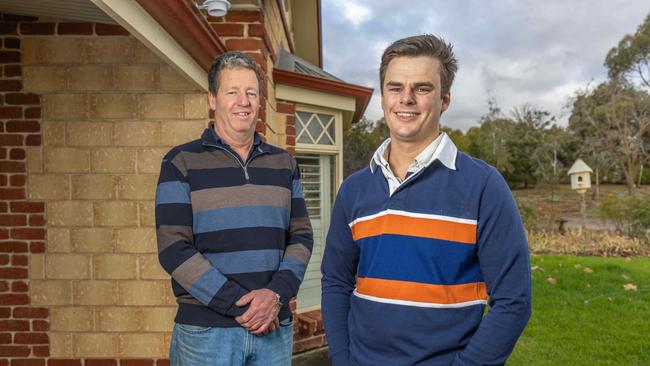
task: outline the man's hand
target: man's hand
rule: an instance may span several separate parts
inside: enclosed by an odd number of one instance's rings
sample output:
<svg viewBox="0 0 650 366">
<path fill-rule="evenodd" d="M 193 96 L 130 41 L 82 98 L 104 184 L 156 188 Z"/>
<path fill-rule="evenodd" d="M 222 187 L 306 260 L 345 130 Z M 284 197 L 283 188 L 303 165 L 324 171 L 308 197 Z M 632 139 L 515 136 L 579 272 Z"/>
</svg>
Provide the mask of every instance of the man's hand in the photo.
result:
<svg viewBox="0 0 650 366">
<path fill-rule="evenodd" d="M 274 292 L 268 289 L 258 289 L 250 292 L 240 298 L 235 305 L 242 307 L 250 303 L 248 310 L 242 315 L 234 319 L 240 324 L 252 333 L 258 335 L 262 335 L 277 328 L 277 320 L 280 309 L 277 298 Z"/>
</svg>

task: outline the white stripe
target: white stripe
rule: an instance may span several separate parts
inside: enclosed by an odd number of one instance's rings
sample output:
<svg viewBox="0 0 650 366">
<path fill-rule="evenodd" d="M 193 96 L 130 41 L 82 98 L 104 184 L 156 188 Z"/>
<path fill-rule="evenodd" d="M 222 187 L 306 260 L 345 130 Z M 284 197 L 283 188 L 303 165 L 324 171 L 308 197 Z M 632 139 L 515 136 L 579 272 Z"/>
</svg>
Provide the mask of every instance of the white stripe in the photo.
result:
<svg viewBox="0 0 650 366">
<path fill-rule="evenodd" d="M 355 225 L 356 223 L 371 220 L 383 216 L 390 214 L 417 218 L 432 219 L 451 222 L 474 225 L 477 225 L 477 221 L 475 220 L 459 218 L 454 217 L 431 214 L 417 213 L 397 210 L 387 209 L 387 210 L 371 215 L 358 218 L 348 224 L 351 227 Z"/>
<path fill-rule="evenodd" d="M 432 303 L 409 301 L 383 298 L 366 295 L 358 293 L 356 289 L 353 292 L 355 296 L 371 301 L 390 304 L 412 306 L 416 307 L 429 308 L 461 308 L 476 305 L 483 304 L 483 305 L 487 304 L 487 300 L 476 300 L 459 303 L 449 304 Z"/>
</svg>

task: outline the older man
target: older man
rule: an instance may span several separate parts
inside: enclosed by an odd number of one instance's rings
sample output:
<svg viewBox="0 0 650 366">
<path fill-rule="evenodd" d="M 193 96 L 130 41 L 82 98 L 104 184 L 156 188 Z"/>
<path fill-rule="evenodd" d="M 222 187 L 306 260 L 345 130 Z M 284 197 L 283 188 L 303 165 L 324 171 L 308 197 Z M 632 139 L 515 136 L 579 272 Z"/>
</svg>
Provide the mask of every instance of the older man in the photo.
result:
<svg viewBox="0 0 650 366">
<path fill-rule="evenodd" d="M 292 344 L 292 320 L 288 302 L 297 292 L 311 254 L 312 232 L 301 188 L 300 173 L 296 160 L 285 151 L 265 143 L 255 131 L 260 103 L 260 93 L 264 83 L 259 70 L 252 58 L 240 52 L 227 52 L 216 58 L 208 74 L 210 107 L 214 112 L 214 119 L 199 139 L 173 148 L 163 159 L 156 197 L 156 218 L 159 258 L 163 268 L 172 276 L 172 288 L 179 304 L 171 341 L 170 360 L 173 365 L 290 365 Z"/>
<path fill-rule="evenodd" d="M 439 119 L 451 102 L 450 88 L 458 65 L 450 46 L 435 36 L 423 35 L 398 40 L 384 51 L 380 69 L 382 108 L 391 137 L 376 150 L 369 167 L 349 177 L 340 188 L 334 208 L 322 264 L 323 280 L 323 313 L 331 357 L 335 365 L 503 365 L 531 315 L 531 281 L 527 242 L 515 202 L 504 180 L 494 168 L 457 150 L 450 138 L 439 130 Z M 487 316 L 482 317 L 487 303 L 491 306 Z"/>
</svg>

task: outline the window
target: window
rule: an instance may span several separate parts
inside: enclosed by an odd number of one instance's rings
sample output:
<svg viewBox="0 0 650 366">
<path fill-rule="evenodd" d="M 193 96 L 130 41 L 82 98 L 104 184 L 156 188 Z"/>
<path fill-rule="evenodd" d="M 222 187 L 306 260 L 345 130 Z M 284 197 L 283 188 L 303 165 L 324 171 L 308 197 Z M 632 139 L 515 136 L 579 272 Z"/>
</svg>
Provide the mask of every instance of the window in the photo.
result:
<svg viewBox="0 0 650 366">
<path fill-rule="evenodd" d="M 335 116 L 330 114 L 299 111 L 296 114 L 296 140 L 298 143 L 319 145 L 336 145 L 335 120 Z"/>
</svg>

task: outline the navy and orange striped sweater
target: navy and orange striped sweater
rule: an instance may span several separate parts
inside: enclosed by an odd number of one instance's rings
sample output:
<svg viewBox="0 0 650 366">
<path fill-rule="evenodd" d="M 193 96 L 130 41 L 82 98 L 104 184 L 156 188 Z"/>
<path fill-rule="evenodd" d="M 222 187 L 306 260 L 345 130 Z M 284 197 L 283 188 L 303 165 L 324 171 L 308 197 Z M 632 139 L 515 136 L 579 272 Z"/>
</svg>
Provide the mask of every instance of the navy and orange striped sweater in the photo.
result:
<svg viewBox="0 0 650 366">
<path fill-rule="evenodd" d="M 530 263 L 527 242 L 515 202 L 504 180 L 496 170 L 483 162 L 458 152 L 455 158 L 455 170 L 437 160 L 410 177 L 390 195 L 387 182 L 380 169 L 364 169 L 349 177 L 340 188 L 333 212 L 322 265 L 323 300 L 322 309 L 331 357 L 335 365 L 493 365 L 504 364 L 531 315 Z M 491 305 L 488 315 L 483 317 L 487 302 Z"/>
<path fill-rule="evenodd" d="M 247 159 L 243 161 L 226 145 L 221 141 L 212 128 L 207 128 L 200 139 L 175 147 L 164 157 L 156 193 L 156 221 L 159 258 L 162 266 L 172 276 L 172 287 L 179 306 L 175 322 L 186 324 L 215 327 L 239 327 L 234 317 L 243 314 L 247 307 L 238 307 L 234 304 L 241 296 L 254 289 L 267 288 L 279 294 L 284 305 L 279 316 L 282 321 L 290 316 L 289 300 L 296 295 L 310 257 L 313 243 L 312 231 L 300 183 L 300 172 L 296 160 L 285 151 L 264 143 L 256 133 L 253 146 Z"/>
</svg>

